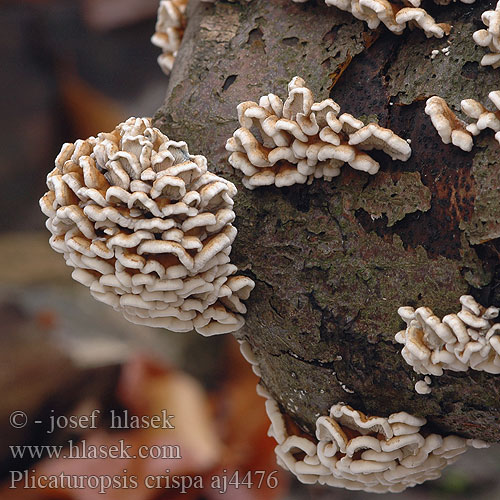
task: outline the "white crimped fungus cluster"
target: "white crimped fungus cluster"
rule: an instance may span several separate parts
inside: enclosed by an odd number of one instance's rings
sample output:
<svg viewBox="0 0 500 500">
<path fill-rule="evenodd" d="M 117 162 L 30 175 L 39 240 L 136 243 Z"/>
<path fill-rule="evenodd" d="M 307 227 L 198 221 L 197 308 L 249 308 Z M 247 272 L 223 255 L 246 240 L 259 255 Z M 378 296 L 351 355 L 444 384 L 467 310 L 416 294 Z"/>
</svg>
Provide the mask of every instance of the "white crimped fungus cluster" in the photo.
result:
<svg viewBox="0 0 500 500">
<path fill-rule="evenodd" d="M 181 43 L 186 24 L 186 18 L 185 13 L 188 0 L 161 0 L 159 5 L 157 21 L 154 34 L 151 39 L 151 42 L 162 49 L 162 53 L 158 58 L 158 62 L 164 73 L 168 75 L 172 69 L 174 61 Z"/>
<path fill-rule="evenodd" d="M 434 126 L 445 144 L 451 143 L 465 151 L 471 151 L 473 144 L 473 136 L 479 135 L 482 130 L 490 129 L 496 132 L 495 137 L 500 145 L 500 91 L 493 91 L 489 93 L 489 98 L 496 108 L 493 112 L 489 110 L 476 100 L 472 99 L 465 99 L 461 101 L 461 110 L 469 119 L 470 123 L 468 124 L 458 118 L 441 97 L 433 96 L 427 100 L 425 111 L 430 117 Z"/>
<path fill-rule="evenodd" d="M 451 143 L 465 151 L 471 151 L 473 144 L 472 134 L 466 128 L 467 124 L 458 118 L 449 107 L 444 99 L 438 96 L 433 96 L 427 100 L 426 104 L 425 113 L 430 116 L 433 125 L 444 143 L 447 144 Z"/>
<path fill-rule="evenodd" d="M 499 0 L 496 6 L 495 10 L 489 10 L 484 12 L 481 17 L 484 24 L 486 25 L 487 29 L 478 30 L 473 34 L 473 38 L 476 43 L 481 46 L 489 49 L 490 53 L 484 55 L 481 61 L 481 66 L 491 66 L 494 68 L 500 68 L 500 0 Z"/>
<path fill-rule="evenodd" d="M 335 7 L 341 10 L 349 12 L 357 19 L 366 22 L 370 29 L 375 29 L 382 23 L 392 32 L 396 34 L 400 34 L 405 30 L 407 26 L 419 28 L 423 30 L 427 37 L 435 37 L 440 38 L 450 33 L 451 25 L 444 23 L 437 23 L 431 15 L 424 9 L 420 8 L 421 0 L 404 0 L 391 2 L 387 0 L 325 0 L 326 5 Z M 460 0 L 465 3 L 473 3 L 475 0 Z M 309 0 L 292 0 L 297 3 L 302 3 Z M 435 3 L 444 3 L 438 1 Z"/>
<path fill-rule="evenodd" d="M 398 309 L 398 313 L 407 324 L 406 329 L 397 333 L 395 338 L 398 343 L 403 344 L 402 355 L 406 362 L 419 374 L 441 376 L 444 370 L 463 371 L 470 369 L 496 374 L 500 374 L 500 323 L 495 323 L 491 321 L 499 316 L 499 309 L 495 307 L 486 308 L 477 303 L 472 296 L 466 295 L 460 297 L 461 311 L 456 314 L 448 314 L 440 320 L 429 307 L 420 307 L 415 310 L 411 307 L 402 307 Z M 430 392 L 420 385 L 416 387 L 417 392 Z"/>
<path fill-rule="evenodd" d="M 243 183 L 249 189 L 266 185 L 287 186 L 322 177 L 329 180 L 338 175 L 344 163 L 348 163 L 352 168 L 374 174 L 379 170 L 380 164 L 363 150 L 379 149 L 385 152 L 394 160 L 406 161 L 411 156 L 411 149 L 408 143 L 391 130 L 372 123 L 365 126 L 363 122 L 346 113 L 339 115 L 340 106 L 330 98 L 315 103 L 311 90 L 307 88 L 302 78 L 294 77 L 288 85 L 289 96 L 284 103 L 277 95 L 269 94 L 261 97 L 258 104 L 252 101 L 240 103 L 237 108 L 240 127 L 227 142 L 226 149 L 231 152 L 229 163 L 244 174 Z"/>
<path fill-rule="evenodd" d="M 40 201 L 42 211 L 48 218 L 47 227 L 52 234 L 50 242 L 53 249 L 63 254 L 68 265 L 74 267 L 73 278 L 88 287 L 95 298 L 122 312 L 131 322 L 181 331 L 196 330 L 204 336 L 235 331 L 241 327 L 246 309 L 239 299 L 247 299 L 254 285 L 253 281 L 243 276 L 232 276 L 237 269 L 230 261 L 229 255 L 237 230 L 231 223 L 234 219 L 233 198 L 237 190 L 232 183 L 208 171 L 205 157 L 190 155 L 185 142 L 173 142 L 145 118 L 130 118 L 111 132 L 65 144 L 56 159 L 54 170 L 48 174 L 47 183 L 49 190 Z"/>
<path fill-rule="evenodd" d="M 269 433 L 278 443 L 275 449 L 278 464 L 291 472 L 302 482 L 308 484 L 318 484 L 376 493 L 399 492 L 428 480 L 439 478 L 442 470 L 467 450 L 468 446 L 483 447 L 489 446 L 481 440 L 469 440 L 452 435 L 445 437 L 420 431 L 426 423 L 426 418 L 416 417 L 404 412 L 395 413 L 386 418 L 365 415 L 342 402 L 332 406 L 328 415 L 319 417 L 316 422 L 316 442 L 308 438 L 288 433 L 286 421 L 277 403 L 262 386 L 257 385 L 258 393 L 266 399 L 266 410 L 271 422 Z"/>
<path fill-rule="evenodd" d="M 399 492 L 428 480 L 437 479 L 444 468 L 452 463 L 471 446 L 477 448 L 489 447 L 484 441 L 467 439 L 452 435 L 444 437 L 421 429 L 427 422 L 425 418 L 413 416 L 405 412 L 394 413 L 388 417 L 368 416 L 343 403 L 332 406 L 328 416 L 319 416 L 316 421 L 316 440 L 289 432 L 285 416 L 281 411 L 278 404 L 262 385 L 258 383 L 257 391 L 265 400 L 266 411 L 271 423 L 268 434 L 278 442 L 275 450 L 278 464 L 295 475 L 304 484 L 318 484 L 376 493 Z M 256 375 L 261 376 L 258 362 L 248 342 L 240 339 L 240 349 Z"/>
</svg>

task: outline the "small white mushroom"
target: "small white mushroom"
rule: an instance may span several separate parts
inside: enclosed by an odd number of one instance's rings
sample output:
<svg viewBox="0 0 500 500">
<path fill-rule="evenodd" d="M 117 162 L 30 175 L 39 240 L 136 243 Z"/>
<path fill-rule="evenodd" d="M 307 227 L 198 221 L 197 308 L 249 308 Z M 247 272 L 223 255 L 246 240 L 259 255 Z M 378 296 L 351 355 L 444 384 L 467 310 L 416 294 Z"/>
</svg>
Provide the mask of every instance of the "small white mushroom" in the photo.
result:
<svg viewBox="0 0 500 500">
<path fill-rule="evenodd" d="M 427 394 L 431 393 L 432 389 L 430 388 L 428 383 L 424 380 L 421 380 L 415 383 L 415 391 L 419 394 Z"/>
</svg>

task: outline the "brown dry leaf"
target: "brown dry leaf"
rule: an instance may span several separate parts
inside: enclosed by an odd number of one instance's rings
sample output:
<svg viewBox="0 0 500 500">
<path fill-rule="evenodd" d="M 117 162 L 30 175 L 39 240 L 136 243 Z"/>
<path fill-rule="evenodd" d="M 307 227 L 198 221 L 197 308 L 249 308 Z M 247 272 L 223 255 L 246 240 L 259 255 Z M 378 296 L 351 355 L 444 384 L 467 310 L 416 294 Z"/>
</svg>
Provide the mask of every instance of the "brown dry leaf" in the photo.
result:
<svg viewBox="0 0 500 500">
<path fill-rule="evenodd" d="M 331 82 L 327 90 L 331 90 L 335 85 L 349 65 L 353 59 L 351 55 L 348 53 L 345 60 L 337 66 L 334 72 L 330 73 L 329 76 Z"/>
<path fill-rule="evenodd" d="M 214 399 L 219 415 L 216 428 L 209 407 L 206 395 L 198 383 L 189 376 L 175 371 L 166 371 L 163 367 L 142 358 L 133 359 L 123 369 L 117 391 L 119 399 L 131 415 L 144 416 L 161 415 L 163 411 L 175 417 L 167 420 L 175 429 L 120 429 L 112 431 L 102 428 L 87 433 L 78 445 L 80 450 L 104 449 L 109 450 L 111 446 L 131 446 L 127 451 L 130 455 L 136 455 L 140 446 L 166 447 L 169 458 L 132 458 L 46 459 L 34 466 L 36 478 L 52 475 L 114 477 L 117 487 L 107 489 L 106 495 L 111 500 L 180 500 L 215 499 L 226 493 L 231 500 L 270 500 L 282 498 L 287 490 L 289 478 L 276 464 L 274 451 L 275 443 L 267 434 L 269 423 L 264 407 L 264 402 L 254 391 L 258 380 L 240 354 L 236 342 L 228 336 L 228 350 L 226 354 L 228 379 Z M 45 489 L 39 488 L 10 490 L 7 483 L 0 493 L 1 500 L 45 500 L 61 498 L 73 500 L 96 500 L 102 498 L 99 489 L 87 487 L 83 489 Z M 149 488 L 144 485 L 145 477 L 170 476 L 170 483 L 164 479 L 149 479 Z M 183 459 L 173 458 L 176 444 Z M 123 418 L 125 413 L 121 410 L 114 413 Z M 178 482 L 174 485 L 173 476 L 177 476 Z"/>
<path fill-rule="evenodd" d="M 184 469 L 193 472 L 206 470 L 215 465 L 220 458 L 222 446 L 216 430 L 206 393 L 199 383 L 192 377 L 181 372 L 175 371 L 166 372 L 159 366 L 139 358 L 127 364 L 124 370 L 118 389 L 118 396 L 127 408 L 137 415 L 156 415 L 166 410 L 175 417 L 171 420 L 176 430 L 170 430 L 171 438 L 177 438 L 182 444 Z M 155 435 L 155 429 L 148 432 Z"/>
<path fill-rule="evenodd" d="M 84 138 L 95 135 L 102 131 L 106 131 L 113 130 L 117 124 L 127 119 L 126 112 L 118 103 L 91 86 L 72 71 L 62 70 L 59 76 L 59 80 L 62 100 L 69 119 L 71 123 L 71 127 L 75 136 Z"/>
</svg>

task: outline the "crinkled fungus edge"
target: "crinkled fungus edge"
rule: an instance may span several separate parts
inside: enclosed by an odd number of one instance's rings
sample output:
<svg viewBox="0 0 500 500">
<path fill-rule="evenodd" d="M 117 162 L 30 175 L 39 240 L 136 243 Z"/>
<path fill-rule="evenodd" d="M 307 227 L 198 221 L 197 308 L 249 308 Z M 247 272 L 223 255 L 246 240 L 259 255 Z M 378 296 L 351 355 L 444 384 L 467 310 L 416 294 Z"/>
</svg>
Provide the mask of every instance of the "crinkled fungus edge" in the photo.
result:
<svg viewBox="0 0 500 500">
<path fill-rule="evenodd" d="M 477 136 L 483 131 L 490 128 L 495 134 L 495 138 L 500 145 L 500 90 L 489 92 L 489 99 L 497 109 L 493 111 L 489 110 L 479 102 L 473 99 L 465 99 L 461 101 L 461 108 L 463 112 L 470 120 L 469 124 L 459 119 L 447 104 L 445 100 L 438 96 L 434 96 L 428 99 L 426 103 L 425 113 L 430 116 L 433 125 L 442 139 L 443 143 L 447 144 L 451 143 L 456 146 L 467 152 L 471 151 L 473 146 L 473 136 Z"/>
<path fill-rule="evenodd" d="M 499 0 L 494 10 L 490 10 L 486 11 L 482 14 L 481 19 L 488 29 L 483 29 L 476 31 L 473 35 L 473 39 L 478 45 L 489 49 L 490 53 L 484 55 L 481 60 L 481 66 L 491 66 L 495 69 L 500 68 L 500 0 Z"/>
<path fill-rule="evenodd" d="M 237 107 L 240 126 L 227 141 L 226 148 L 230 153 L 229 163 L 243 174 L 243 185 L 249 189 L 270 185 L 281 187 L 299 183 L 311 182 L 315 178 L 323 178 L 328 181 L 339 175 L 344 164 L 372 175 L 379 170 L 380 164 L 364 151 L 375 149 L 383 151 L 394 160 L 407 161 L 412 153 L 409 143 L 391 130 L 372 122 L 366 124 L 347 113 L 339 115 L 340 106 L 330 98 L 315 103 L 313 94 L 302 78 L 295 76 L 288 85 L 288 98 L 283 102 L 278 96 L 271 94 L 262 96 L 258 103 L 251 101 L 242 102 Z"/>
<path fill-rule="evenodd" d="M 431 382 L 429 375 L 441 376 L 445 370 L 460 372 L 470 369 L 495 374 L 500 374 L 500 324 L 492 321 L 499 316 L 499 309 L 492 306 L 487 308 L 481 305 L 470 295 L 460 296 L 461 310 L 456 314 L 449 314 L 440 319 L 427 307 L 414 308 L 410 307 L 400 307 L 398 313 L 408 326 L 395 335 L 395 340 L 404 346 L 401 353 L 406 362 L 419 374 L 426 375 L 425 379 L 416 383 L 415 390 L 421 394 L 431 393 L 429 386 Z"/>
<path fill-rule="evenodd" d="M 110 132 L 64 144 L 55 161 L 55 167 L 47 176 L 48 191 L 40 201 L 41 210 L 47 217 L 46 225 L 52 235 L 49 241 L 54 250 L 63 254 L 67 264 L 74 268 L 72 278 L 89 288 L 93 297 L 120 312 L 131 322 L 182 332 L 194 330 L 205 336 L 234 332 L 243 325 L 246 306 L 240 301 L 247 299 L 255 284 L 247 276 L 233 276 L 238 269 L 230 261 L 231 246 L 238 232 L 234 226 L 233 196 L 238 192 L 232 183 L 208 171 L 206 158 L 200 155 L 190 155 L 185 141 L 173 141 L 152 125 L 150 118 L 130 118 Z"/>
<path fill-rule="evenodd" d="M 420 431 L 426 423 L 426 418 L 412 416 L 405 412 L 394 413 L 387 417 L 368 416 L 341 402 L 332 406 L 328 415 L 317 417 L 315 440 L 303 433 L 289 431 L 290 424 L 277 403 L 260 382 L 257 386 L 257 393 L 265 398 L 266 411 L 271 423 L 268 433 L 277 443 L 275 450 L 278 464 L 296 476 L 304 484 L 318 484 L 376 493 L 399 492 L 428 480 L 439 478 L 442 470 L 470 447 L 481 448 L 490 446 L 482 440 L 467 439 L 452 435 L 445 437 Z M 260 375 L 258 363 L 249 343 L 244 340 L 239 340 L 241 352 L 256 374 Z"/>
</svg>

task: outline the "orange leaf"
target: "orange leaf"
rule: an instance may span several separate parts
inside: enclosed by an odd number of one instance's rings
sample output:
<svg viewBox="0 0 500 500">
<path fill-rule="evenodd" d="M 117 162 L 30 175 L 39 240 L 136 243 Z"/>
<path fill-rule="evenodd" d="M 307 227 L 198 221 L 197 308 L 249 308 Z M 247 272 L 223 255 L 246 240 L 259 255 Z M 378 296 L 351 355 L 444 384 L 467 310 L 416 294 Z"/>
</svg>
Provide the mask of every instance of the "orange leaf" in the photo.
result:
<svg viewBox="0 0 500 500">
<path fill-rule="evenodd" d="M 69 71 L 62 71 L 60 75 L 60 84 L 61 94 L 64 106 L 71 124 L 71 127 L 76 137 L 84 138 L 95 135 L 100 132 L 113 130 L 117 124 L 123 121 L 127 118 L 125 110 L 122 109 L 118 103 L 91 86 L 74 73 Z"/>
</svg>

